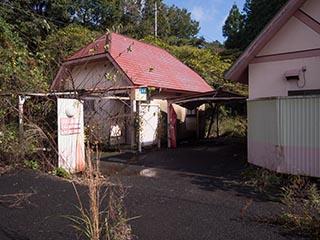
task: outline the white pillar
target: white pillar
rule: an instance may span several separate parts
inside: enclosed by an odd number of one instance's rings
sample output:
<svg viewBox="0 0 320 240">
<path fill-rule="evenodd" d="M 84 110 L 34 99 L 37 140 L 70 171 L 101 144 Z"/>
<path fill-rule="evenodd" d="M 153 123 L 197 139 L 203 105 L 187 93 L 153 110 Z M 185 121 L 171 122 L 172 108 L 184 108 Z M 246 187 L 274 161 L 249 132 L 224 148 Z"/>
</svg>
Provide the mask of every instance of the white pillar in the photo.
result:
<svg viewBox="0 0 320 240">
<path fill-rule="evenodd" d="M 24 128 L 23 124 L 24 124 L 23 120 L 24 116 L 24 106 L 23 108 L 26 98 L 27 97 L 19 96 L 18 97 L 18 101 L 19 119 L 19 129 L 20 147 L 20 155 L 23 160 L 25 155 L 24 148 Z"/>
<path fill-rule="evenodd" d="M 131 110 L 130 114 L 131 118 L 130 131 L 131 143 L 131 147 L 133 150 L 135 143 L 135 120 L 136 106 L 136 102 L 135 100 L 131 100 Z"/>
</svg>

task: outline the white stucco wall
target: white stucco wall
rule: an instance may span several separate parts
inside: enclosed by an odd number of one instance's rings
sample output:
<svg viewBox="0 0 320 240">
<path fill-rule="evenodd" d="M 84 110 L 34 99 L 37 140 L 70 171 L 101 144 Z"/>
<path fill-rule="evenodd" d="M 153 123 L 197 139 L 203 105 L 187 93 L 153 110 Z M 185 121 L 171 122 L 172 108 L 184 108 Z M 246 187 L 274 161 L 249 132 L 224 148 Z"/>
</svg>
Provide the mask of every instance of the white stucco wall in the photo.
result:
<svg viewBox="0 0 320 240">
<path fill-rule="evenodd" d="M 320 48 L 320 35 L 307 26 L 295 17 L 292 17 L 271 40 L 267 44 L 260 52 L 257 56 L 264 56 L 277 54 L 282 53 L 294 52 L 298 51 L 316 49 Z"/>
<path fill-rule="evenodd" d="M 288 96 L 288 91 L 320 89 L 320 57 L 316 54 L 311 57 L 302 58 L 296 54 L 297 52 L 302 53 L 311 53 L 320 49 L 320 34 L 315 31 L 297 18 L 293 16 L 280 30 L 264 47 L 257 55 L 257 60 L 260 57 L 268 57 L 268 60 L 257 63 L 251 63 L 249 66 L 249 98 L 252 99 L 264 97 L 284 96 Z M 320 21 L 320 1 L 316 0 L 309 0 L 302 6 L 301 10 L 314 19 Z M 285 78 L 285 72 L 289 70 L 300 69 L 306 67 L 305 77 L 301 70 L 299 82 L 295 80 L 287 81 Z M 289 52 L 291 57 L 286 57 L 290 60 L 277 60 L 277 57 L 282 56 L 286 56 Z"/>
<path fill-rule="evenodd" d="M 305 12 L 317 21 L 320 22 L 320 4 L 318 4 L 319 0 L 308 0 L 301 8 L 301 10 Z"/>
<path fill-rule="evenodd" d="M 181 121 L 181 122 L 185 122 L 186 117 L 187 113 L 187 109 L 180 106 L 176 104 L 173 104 L 174 109 L 177 115 L 177 119 Z M 167 102 L 166 100 L 156 99 L 151 101 L 152 104 L 158 104 L 160 106 L 160 110 L 163 112 L 167 113 Z"/>
<path fill-rule="evenodd" d="M 320 56 L 318 57 L 314 57 L 283 61 L 278 61 L 261 63 L 251 64 L 249 66 L 249 98 L 252 99 L 264 97 L 283 96 L 288 96 L 288 91 L 299 90 L 303 90 L 320 89 Z M 300 80 L 298 81 L 293 80 L 287 81 L 284 76 L 286 71 L 294 69 L 301 69 L 304 65 L 307 69 L 305 73 L 305 79 L 302 73 L 300 75 Z M 302 88 L 298 87 L 304 85 L 304 79 L 305 81 L 305 86 Z"/>
</svg>

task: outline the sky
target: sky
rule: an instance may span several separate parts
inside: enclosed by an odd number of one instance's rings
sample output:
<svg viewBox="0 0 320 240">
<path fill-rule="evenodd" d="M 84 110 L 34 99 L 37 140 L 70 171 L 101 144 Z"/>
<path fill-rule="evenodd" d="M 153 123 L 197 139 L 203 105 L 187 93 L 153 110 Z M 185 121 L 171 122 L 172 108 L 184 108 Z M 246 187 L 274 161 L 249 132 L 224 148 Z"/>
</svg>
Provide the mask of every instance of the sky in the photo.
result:
<svg viewBox="0 0 320 240">
<path fill-rule="evenodd" d="M 199 37 L 202 36 L 209 42 L 217 40 L 222 43 L 225 41 L 225 40 L 222 34 L 222 28 L 231 8 L 234 3 L 236 3 L 241 13 L 244 5 L 245 0 L 163 0 L 163 2 L 169 6 L 175 5 L 181 8 L 185 8 L 191 13 L 192 19 L 197 20 L 200 24 L 200 28 Z"/>
</svg>

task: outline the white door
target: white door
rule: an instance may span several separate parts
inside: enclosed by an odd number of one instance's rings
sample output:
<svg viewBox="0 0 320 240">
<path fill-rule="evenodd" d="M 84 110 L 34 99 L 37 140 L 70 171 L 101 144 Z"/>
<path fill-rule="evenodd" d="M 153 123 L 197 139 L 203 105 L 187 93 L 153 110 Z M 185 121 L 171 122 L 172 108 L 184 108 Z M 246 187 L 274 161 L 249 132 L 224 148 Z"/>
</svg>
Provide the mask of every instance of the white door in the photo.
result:
<svg viewBox="0 0 320 240">
<path fill-rule="evenodd" d="M 141 123 L 140 128 L 140 139 L 142 146 L 146 146 L 150 145 L 157 144 L 158 140 L 158 133 L 157 135 L 158 130 L 159 116 L 159 112 L 160 110 L 159 105 L 155 104 L 141 104 L 139 110 Z"/>
</svg>

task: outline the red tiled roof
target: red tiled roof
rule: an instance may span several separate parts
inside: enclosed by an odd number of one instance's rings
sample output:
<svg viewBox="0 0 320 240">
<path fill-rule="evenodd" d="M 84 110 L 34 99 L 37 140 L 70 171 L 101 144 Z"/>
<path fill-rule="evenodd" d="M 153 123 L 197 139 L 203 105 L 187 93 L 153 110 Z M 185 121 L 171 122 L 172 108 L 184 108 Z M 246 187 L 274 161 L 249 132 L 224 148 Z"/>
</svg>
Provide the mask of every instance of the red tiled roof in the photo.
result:
<svg viewBox="0 0 320 240">
<path fill-rule="evenodd" d="M 122 69 L 135 85 L 142 85 L 183 91 L 198 92 L 208 92 L 213 90 L 198 74 L 166 51 L 160 48 L 131 38 L 116 33 L 112 33 L 109 35 L 104 35 L 102 36 L 92 43 L 83 48 L 67 59 L 67 61 L 93 56 L 94 55 L 103 54 L 107 51 L 120 68 Z"/>
</svg>

